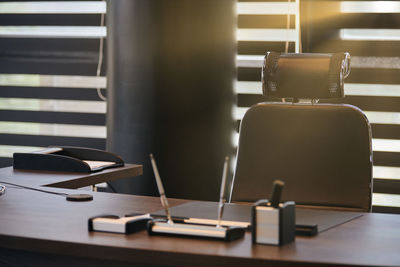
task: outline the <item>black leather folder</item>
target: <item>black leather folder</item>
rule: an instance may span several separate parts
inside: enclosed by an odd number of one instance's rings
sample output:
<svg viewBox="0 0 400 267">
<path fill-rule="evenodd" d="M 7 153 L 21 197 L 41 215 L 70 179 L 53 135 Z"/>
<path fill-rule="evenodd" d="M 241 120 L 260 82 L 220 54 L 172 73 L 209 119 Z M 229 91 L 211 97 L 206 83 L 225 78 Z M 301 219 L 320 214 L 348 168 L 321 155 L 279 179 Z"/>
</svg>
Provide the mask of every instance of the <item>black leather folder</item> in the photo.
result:
<svg viewBox="0 0 400 267">
<path fill-rule="evenodd" d="M 89 173 L 103 170 L 109 168 L 123 166 L 124 162 L 120 156 L 106 151 L 96 149 L 77 147 L 60 146 L 56 147 L 50 147 L 46 149 L 30 153 L 13 153 L 13 169 L 34 170 L 58 171 L 65 172 L 80 172 Z"/>
</svg>

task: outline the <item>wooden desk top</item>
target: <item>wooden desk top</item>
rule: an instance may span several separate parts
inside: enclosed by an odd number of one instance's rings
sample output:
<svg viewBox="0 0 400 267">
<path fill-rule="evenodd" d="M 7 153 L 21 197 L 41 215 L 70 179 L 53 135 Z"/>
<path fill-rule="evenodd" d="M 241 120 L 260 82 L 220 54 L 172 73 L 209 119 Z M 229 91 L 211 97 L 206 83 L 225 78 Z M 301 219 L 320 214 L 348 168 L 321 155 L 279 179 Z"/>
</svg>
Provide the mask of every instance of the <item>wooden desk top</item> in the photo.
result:
<svg viewBox="0 0 400 267">
<path fill-rule="evenodd" d="M 108 213 L 119 215 L 134 212 L 150 212 L 161 209 L 159 198 L 105 193 L 94 193 L 94 200 L 89 202 L 67 202 L 63 196 L 47 194 L 9 187 L 5 195 L 0 196 L 0 248 L 14 249 L 90 259 L 161 265 L 166 264 L 178 266 L 236 266 L 240 265 L 253 266 L 269 265 L 290 266 L 302 265 L 306 263 L 315 265 L 400 266 L 400 215 L 368 214 L 322 233 L 315 237 L 297 237 L 295 242 L 282 247 L 261 245 L 252 245 L 249 232 L 243 239 L 228 243 L 212 240 L 157 236 L 148 236 L 146 231 L 128 235 L 105 233 L 89 233 L 87 229 L 87 219 L 92 216 Z M 169 199 L 171 206 L 187 202 L 183 200 Z M 70 193 L 76 190 L 50 188 L 51 190 Z"/>
<path fill-rule="evenodd" d="M 100 183 L 112 181 L 118 179 L 141 175 L 142 173 L 142 165 L 126 164 L 122 167 L 106 169 L 100 172 L 88 173 L 57 172 L 51 171 L 23 170 L 14 170 L 13 167 L 0 168 L 0 181 L 14 183 L 29 186 L 47 186 L 61 188 L 76 189 Z"/>
</svg>

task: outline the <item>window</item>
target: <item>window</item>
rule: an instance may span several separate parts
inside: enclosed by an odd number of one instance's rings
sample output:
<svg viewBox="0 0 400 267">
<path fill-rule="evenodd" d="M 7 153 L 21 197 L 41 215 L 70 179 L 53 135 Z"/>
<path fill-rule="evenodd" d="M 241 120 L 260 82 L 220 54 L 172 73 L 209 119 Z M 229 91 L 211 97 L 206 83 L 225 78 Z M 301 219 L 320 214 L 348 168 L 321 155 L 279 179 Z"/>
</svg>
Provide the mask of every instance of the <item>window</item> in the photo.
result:
<svg viewBox="0 0 400 267">
<path fill-rule="evenodd" d="M 104 65 L 98 75 L 100 39 L 106 37 L 106 28 L 101 25 L 102 16 L 106 11 L 106 1 L 60 1 L 24 2 L 0 2 L 0 9 L 0 156 L 0 166 L 12 166 L 12 152 L 30 152 L 51 145 L 62 145 L 81 146 L 104 149 L 106 134 L 105 121 L 106 103 L 98 97 L 97 88 L 105 88 Z"/>
<path fill-rule="evenodd" d="M 288 12 L 293 16 L 300 15 L 301 19 L 302 43 L 303 52 L 327 53 L 332 52 L 349 52 L 352 56 L 351 66 L 352 70 L 345 84 L 346 99 L 340 101 L 360 107 L 366 114 L 372 126 L 374 159 L 373 176 L 374 180 L 373 211 L 378 212 L 400 212 L 400 61 L 399 53 L 400 28 L 400 1 L 309 1 L 303 0 L 297 12 L 295 7 L 289 7 Z M 238 37 L 238 81 L 236 85 L 236 90 L 238 94 L 238 107 L 235 111 L 236 118 L 240 120 L 249 106 L 258 102 L 266 101 L 261 95 L 260 75 L 262 60 L 262 56 L 257 57 L 252 55 L 264 55 L 266 51 L 284 52 L 284 42 L 278 42 L 278 31 L 258 31 L 257 35 L 266 34 L 271 36 L 271 42 L 266 42 L 266 37 L 257 36 L 256 40 L 252 40 L 242 33 L 243 29 L 254 28 L 286 28 L 285 14 L 266 14 L 273 10 L 272 6 L 295 5 L 294 2 L 283 2 L 259 1 L 255 2 L 241 1 L 238 5 L 239 32 Z M 286 38 L 290 41 L 289 52 L 297 51 L 298 40 L 294 40 L 295 35 L 288 34 Z M 295 18 L 290 19 L 290 29 L 296 29 Z M 269 6 L 268 11 L 263 11 L 262 7 Z M 249 12 L 251 6 L 256 7 L 253 11 Z M 282 8 L 281 13 L 287 13 Z"/>
<path fill-rule="evenodd" d="M 264 57 L 267 51 L 287 52 L 300 52 L 300 43 L 299 39 L 300 33 L 299 1 L 240 1 L 237 3 L 238 25 L 237 33 L 238 49 L 238 53 L 236 59 L 238 70 L 238 78 L 234 87 L 237 94 L 237 106 L 233 108 L 234 118 L 239 122 L 248 108 L 253 104 L 263 101 L 261 83 L 261 69 Z M 233 142 L 236 147 L 238 143 L 238 130 L 233 136 Z"/>
</svg>

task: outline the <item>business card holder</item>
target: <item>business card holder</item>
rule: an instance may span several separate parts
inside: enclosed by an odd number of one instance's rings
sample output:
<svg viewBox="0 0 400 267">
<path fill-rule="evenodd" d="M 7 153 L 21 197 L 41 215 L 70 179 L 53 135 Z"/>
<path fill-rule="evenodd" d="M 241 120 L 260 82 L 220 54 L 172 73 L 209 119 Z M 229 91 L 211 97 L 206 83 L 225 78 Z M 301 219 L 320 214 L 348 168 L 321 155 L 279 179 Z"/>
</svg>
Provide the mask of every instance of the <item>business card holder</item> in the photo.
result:
<svg viewBox="0 0 400 267">
<path fill-rule="evenodd" d="M 191 223 L 177 222 L 171 223 L 165 220 L 153 220 L 148 222 L 148 233 L 151 235 L 167 235 L 192 237 L 201 238 L 217 239 L 227 241 L 231 241 L 244 237 L 245 229 L 241 227 L 230 227 L 210 225 L 192 224 Z"/>
<path fill-rule="evenodd" d="M 107 232 L 125 234 L 129 234 L 146 229 L 147 223 L 151 218 L 149 214 L 132 214 L 124 217 L 120 217 L 115 215 L 101 215 L 89 218 L 88 221 L 88 231 L 91 232 L 95 231 L 102 232 Z"/>
</svg>

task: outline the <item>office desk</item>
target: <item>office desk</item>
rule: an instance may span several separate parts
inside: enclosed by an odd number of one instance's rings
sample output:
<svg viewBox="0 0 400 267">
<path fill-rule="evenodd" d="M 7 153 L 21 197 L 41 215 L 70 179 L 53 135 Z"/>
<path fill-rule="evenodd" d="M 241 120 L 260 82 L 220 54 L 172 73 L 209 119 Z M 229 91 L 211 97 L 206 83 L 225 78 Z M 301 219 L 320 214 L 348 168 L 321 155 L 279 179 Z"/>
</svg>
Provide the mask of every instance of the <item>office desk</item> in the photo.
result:
<svg viewBox="0 0 400 267">
<path fill-rule="evenodd" d="M 141 175 L 143 171 L 142 169 L 142 165 L 130 164 L 125 164 L 125 166 L 116 168 L 110 168 L 99 172 L 87 173 L 58 172 L 50 171 L 26 170 L 14 170 L 13 167 L 0 168 L 0 181 L 8 182 L 30 186 L 45 186 L 61 188 L 74 189 L 80 188 L 100 183 L 113 181 L 118 179 Z"/>
<path fill-rule="evenodd" d="M 228 243 L 212 240 L 157 236 L 148 236 L 145 231 L 129 235 L 105 233 L 89 233 L 87 229 L 87 219 L 92 216 L 107 213 L 122 215 L 132 212 L 150 212 L 161 209 L 159 198 L 103 193 L 94 193 L 94 200 L 90 202 L 68 202 L 61 196 L 13 188 L 8 188 L 6 194 L 0 197 L 0 264 L 16 262 L 18 267 L 22 261 L 29 266 L 73 266 L 98 266 L 111 265 L 132 266 L 132 263 L 138 263 L 142 266 L 166 265 L 179 266 L 236 266 L 240 265 L 253 266 L 298 266 L 306 263 L 314 266 L 327 265 L 352 265 L 359 266 L 372 265 L 400 266 L 400 215 L 366 214 L 359 218 L 322 233 L 315 237 L 298 237 L 294 243 L 282 247 L 259 245 L 252 245 L 250 233 L 246 233 L 245 238 Z M 183 200 L 170 199 L 171 206 L 187 202 Z M 51 190 L 62 192 L 76 192 L 77 190 L 51 188 Z"/>
</svg>

